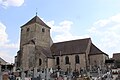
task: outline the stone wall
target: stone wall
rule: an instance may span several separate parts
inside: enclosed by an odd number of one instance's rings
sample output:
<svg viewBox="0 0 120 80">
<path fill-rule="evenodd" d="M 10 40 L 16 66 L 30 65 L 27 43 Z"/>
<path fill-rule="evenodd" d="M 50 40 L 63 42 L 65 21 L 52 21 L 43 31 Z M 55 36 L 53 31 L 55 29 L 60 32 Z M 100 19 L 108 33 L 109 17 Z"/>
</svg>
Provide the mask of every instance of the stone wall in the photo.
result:
<svg viewBox="0 0 120 80">
<path fill-rule="evenodd" d="M 41 52 L 40 53 L 36 53 L 36 58 L 35 56 L 36 60 L 36 67 L 39 68 L 46 68 L 48 65 L 48 60 L 45 55 Z M 39 59 L 41 59 L 41 66 L 39 63 Z"/>
<path fill-rule="evenodd" d="M 23 68 L 23 70 L 33 69 L 33 67 L 44 68 L 46 67 L 44 66 L 48 66 L 48 61 L 47 57 L 41 52 L 37 53 L 36 54 L 35 47 L 35 46 L 48 47 L 50 48 L 50 46 L 52 43 L 52 41 L 50 35 L 50 28 L 40 25 L 38 23 L 34 23 L 29 25 L 23 26 L 21 27 L 21 31 L 20 46 L 21 55 L 23 56 L 21 56 L 21 60 L 20 64 L 22 64 L 19 66 Z M 40 66 L 39 62 L 39 60 L 40 58 L 42 63 Z M 18 55 L 17 55 L 18 59 L 20 56 Z M 53 61 L 50 60 L 51 64 Z M 49 63 L 50 66 L 54 66 L 52 65 L 50 65 Z"/>
<path fill-rule="evenodd" d="M 55 60 L 50 58 L 48 60 L 48 68 L 55 68 Z"/>
<path fill-rule="evenodd" d="M 65 71 L 67 70 L 67 68 L 70 68 L 73 71 L 76 69 L 80 70 L 80 68 L 86 68 L 85 54 L 75 54 L 79 56 L 79 59 L 80 59 L 80 63 L 78 64 L 75 63 L 75 55 L 64 55 L 62 56 L 61 57 L 59 56 L 60 59 L 60 68 L 63 69 Z M 65 64 L 65 58 L 67 56 L 69 57 L 69 62 L 70 62 L 70 64 Z M 55 63 L 56 63 L 56 57 L 58 57 L 58 56 L 55 57 Z M 55 64 L 56 65 L 56 64 Z M 57 67 L 57 66 L 56 67 Z"/>
<path fill-rule="evenodd" d="M 22 56 L 22 66 L 23 70 L 29 70 L 29 68 L 34 66 L 35 64 L 35 57 L 34 53 L 35 49 L 35 45 L 29 44 L 28 45 L 24 45 L 23 47 Z"/>
<path fill-rule="evenodd" d="M 89 56 L 90 60 L 90 64 L 91 66 L 95 66 L 96 65 L 100 67 L 104 67 L 105 63 L 105 60 L 108 59 L 108 58 L 109 57 L 104 54 L 98 54 L 94 55 L 91 55 Z"/>
<path fill-rule="evenodd" d="M 20 50 L 23 46 L 24 45 L 30 41 L 30 40 L 35 39 L 35 32 L 36 30 L 34 26 L 36 25 L 34 24 L 30 24 L 32 25 L 25 26 L 21 28 L 21 32 L 20 45 Z"/>
<path fill-rule="evenodd" d="M 51 40 L 50 35 L 50 29 L 45 27 L 38 24 L 36 24 L 36 45 L 42 46 L 45 47 L 50 47 L 50 38 Z M 42 32 L 42 29 L 44 29 L 44 32 Z"/>
<path fill-rule="evenodd" d="M 113 59 L 120 61 L 120 53 L 114 53 L 113 55 Z"/>
<path fill-rule="evenodd" d="M 86 63 L 86 68 L 87 70 L 90 64 L 88 63 L 90 63 L 89 60 L 89 56 L 87 55 L 89 55 L 92 42 L 91 39 L 90 39 L 88 43 L 88 45 L 86 51 L 86 55 L 85 56 L 87 65 Z"/>
<path fill-rule="evenodd" d="M 21 47 L 27 43 L 29 43 L 32 39 L 34 41 L 35 45 L 41 46 L 44 47 L 50 47 L 50 41 L 51 43 L 50 39 L 51 41 L 50 34 L 50 29 L 41 25 L 37 24 L 38 23 L 33 23 L 33 24 L 25 26 L 21 28 L 21 37 L 20 44 L 20 48 L 23 48 Z"/>
</svg>

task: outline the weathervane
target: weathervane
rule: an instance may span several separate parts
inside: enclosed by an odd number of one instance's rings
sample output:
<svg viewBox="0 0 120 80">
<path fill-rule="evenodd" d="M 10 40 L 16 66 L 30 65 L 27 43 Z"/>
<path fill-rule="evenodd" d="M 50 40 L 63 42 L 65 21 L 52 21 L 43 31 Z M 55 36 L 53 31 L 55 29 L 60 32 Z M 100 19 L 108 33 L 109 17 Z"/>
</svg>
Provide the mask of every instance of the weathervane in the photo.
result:
<svg viewBox="0 0 120 80">
<path fill-rule="evenodd" d="M 37 15 L 37 7 L 36 9 L 36 17 Z"/>
</svg>

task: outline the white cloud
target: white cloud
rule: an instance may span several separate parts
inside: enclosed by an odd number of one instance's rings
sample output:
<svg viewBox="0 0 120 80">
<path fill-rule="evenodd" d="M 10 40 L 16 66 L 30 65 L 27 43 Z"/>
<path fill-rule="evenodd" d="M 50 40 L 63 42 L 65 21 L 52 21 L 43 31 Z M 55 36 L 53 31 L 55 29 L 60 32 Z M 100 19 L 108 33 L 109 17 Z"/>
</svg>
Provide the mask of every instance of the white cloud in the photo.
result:
<svg viewBox="0 0 120 80">
<path fill-rule="evenodd" d="M 55 42 L 67 41 L 68 40 L 79 39 L 89 37 L 91 37 L 94 44 L 96 44 L 96 46 L 104 52 L 107 53 L 111 58 L 113 53 L 117 53 L 120 52 L 120 44 L 119 46 L 120 42 L 120 14 L 118 14 L 113 16 L 106 18 L 108 19 L 101 19 L 93 23 L 92 27 L 90 27 L 90 28 L 86 34 L 81 36 L 80 34 L 80 36 L 74 35 L 71 33 L 71 29 L 73 22 L 69 21 L 63 21 L 59 24 L 57 25 L 56 26 L 54 21 L 51 21 L 47 23 L 51 28 L 52 33 L 54 33 L 53 40 Z"/>
<path fill-rule="evenodd" d="M 120 28 L 120 14 L 118 14 L 113 16 L 112 16 L 106 19 L 102 19 L 97 21 L 92 25 L 94 26 L 89 29 L 89 32 L 93 38 L 97 40 L 98 43 L 97 44 L 100 48 L 101 49 L 110 55 L 111 58 L 112 56 L 112 54 L 118 52 L 120 52 L 120 44 L 119 46 L 120 42 L 120 30 L 119 32 Z"/>
<path fill-rule="evenodd" d="M 0 0 L 0 4 L 5 7 L 14 6 L 18 7 L 22 5 L 24 2 L 24 0 Z"/>
<path fill-rule="evenodd" d="M 2 23 L 0 21 L 0 47 L 3 48 L 18 48 L 19 44 L 19 40 L 17 43 L 10 43 L 9 39 L 8 38 L 8 34 L 6 32 L 6 26 Z"/>
<path fill-rule="evenodd" d="M 114 21 L 112 22 L 120 23 L 120 14 L 116 14 L 118 15 L 115 15 L 109 18 L 109 20 Z"/>
<path fill-rule="evenodd" d="M 12 49 L 18 49 L 19 45 L 19 41 L 16 43 L 11 43 L 9 39 L 8 38 L 8 34 L 6 32 L 6 27 L 1 21 L 0 24 L 0 57 L 4 59 L 5 61 L 9 62 L 13 62 L 14 55 L 12 54 L 16 52 L 12 52 Z"/>
<path fill-rule="evenodd" d="M 100 20 L 96 22 L 93 24 L 96 25 L 103 27 L 108 24 L 110 20 Z"/>
<path fill-rule="evenodd" d="M 56 26 L 54 25 L 54 21 L 51 22 L 52 26 L 50 25 L 52 27 L 52 31 L 55 32 L 64 33 L 68 33 L 70 31 L 71 25 L 74 24 L 70 21 L 64 21 L 58 24 L 60 25 Z"/>
<path fill-rule="evenodd" d="M 0 45 L 2 45 L 9 41 L 7 38 L 8 38 L 8 36 L 6 32 L 5 33 L 6 28 L 7 27 L 0 22 Z"/>
<path fill-rule="evenodd" d="M 10 48 L 8 49 L 13 48 L 14 48 L 18 49 L 19 45 L 19 41 L 18 43 L 10 43 L 2 45 L 1 47 L 6 48 Z"/>
<path fill-rule="evenodd" d="M 90 36 L 86 35 L 81 35 L 83 36 L 77 35 L 79 36 L 75 35 L 71 35 L 73 34 L 70 32 L 73 22 L 71 21 L 65 20 L 61 22 L 60 21 L 59 25 L 56 26 L 54 21 L 47 22 L 47 23 L 51 28 L 52 33 L 56 34 L 53 36 L 53 41 L 56 42 L 66 41 L 71 40 L 85 38 Z"/>
<path fill-rule="evenodd" d="M 12 56 L 8 53 L 10 52 L 4 51 L 0 51 L 0 57 L 4 60 L 9 63 L 13 63 L 13 60 L 14 56 Z"/>
</svg>

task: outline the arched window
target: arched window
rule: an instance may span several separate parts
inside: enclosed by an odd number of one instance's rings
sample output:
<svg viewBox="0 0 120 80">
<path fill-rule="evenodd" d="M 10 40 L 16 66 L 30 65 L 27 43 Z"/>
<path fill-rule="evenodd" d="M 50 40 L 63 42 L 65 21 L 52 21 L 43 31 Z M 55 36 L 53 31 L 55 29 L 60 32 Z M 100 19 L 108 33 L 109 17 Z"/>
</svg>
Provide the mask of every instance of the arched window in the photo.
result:
<svg viewBox="0 0 120 80">
<path fill-rule="evenodd" d="M 60 63 L 59 57 L 57 57 L 56 60 L 56 65 L 59 65 Z"/>
<path fill-rule="evenodd" d="M 67 55 L 65 58 L 65 64 L 69 64 L 69 57 Z"/>
<path fill-rule="evenodd" d="M 80 63 L 79 56 L 77 54 L 75 57 L 75 63 Z"/>
<path fill-rule="evenodd" d="M 46 29 L 42 28 L 42 32 L 45 32 L 45 30 Z"/>
<path fill-rule="evenodd" d="M 31 29 L 27 28 L 27 32 L 29 32 L 29 30 Z"/>
<path fill-rule="evenodd" d="M 39 65 L 40 67 L 42 63 L 42 59 L 39 59 Z"/>
</svg>

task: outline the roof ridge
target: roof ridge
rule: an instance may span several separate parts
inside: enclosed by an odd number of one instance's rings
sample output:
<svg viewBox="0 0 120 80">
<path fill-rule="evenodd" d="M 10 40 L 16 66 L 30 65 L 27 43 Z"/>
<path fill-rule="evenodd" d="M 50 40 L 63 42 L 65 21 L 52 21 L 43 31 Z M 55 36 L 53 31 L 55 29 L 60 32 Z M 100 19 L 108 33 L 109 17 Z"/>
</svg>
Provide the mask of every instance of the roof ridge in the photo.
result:
<svg viewBox="0 0 120 80">
<path fill-rule="evenodd" d="M 82 53 L 86 52 L 87 47 L 89 42 L 91 39 L 92 38 L 83 38 L 85 39 L 80 39 L 68 41 L 64 42 L 54 43 L 53 44 L 51 47 L 51 52 L 56 55 L 56 54 L 59 55 L 60 53 L 61 50 L 61 56 L 62 54 L 66 54 L 70 55 L 72 52 L 72 54 L 77 53 Z"/>
<path fill-rule="evenodd" d="M 29 25 L 33 23 L 37 23 L 43 26 L 50 28 L 44 21 L 42 21 L 37 15 L 35 16 L 27 22 L 22 26 L 20 27 L 23 27 L 27 25 Z"/>
<path fill-rule="evenodd" d="M 90 40 L 92 38 L 85 38 L 81 39 L 78 39 L 65 41 L 53 43 L 56 44 L 63 43 L 75 41 L 84 40 Z"/>
</svg>

